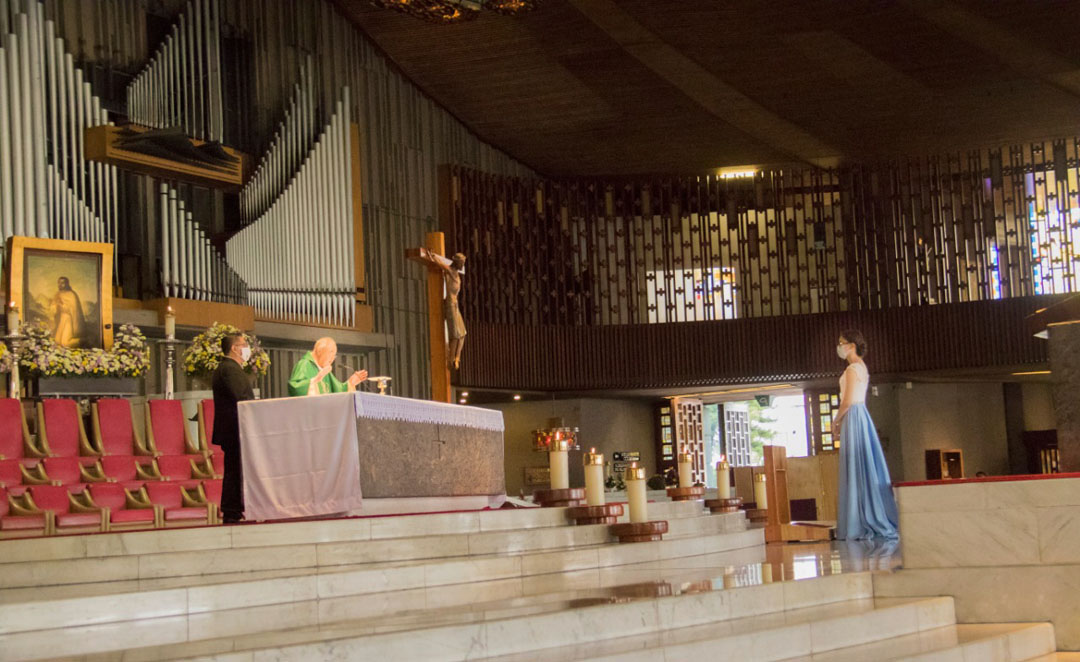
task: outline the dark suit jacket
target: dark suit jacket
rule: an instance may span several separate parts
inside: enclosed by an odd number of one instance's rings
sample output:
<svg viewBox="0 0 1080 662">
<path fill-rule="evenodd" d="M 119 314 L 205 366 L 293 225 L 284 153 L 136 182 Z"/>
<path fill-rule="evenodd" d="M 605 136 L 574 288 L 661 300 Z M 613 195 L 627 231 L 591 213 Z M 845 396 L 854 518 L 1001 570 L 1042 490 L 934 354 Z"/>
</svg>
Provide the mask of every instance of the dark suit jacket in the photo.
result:
<svg viewBox="0 0 1080 662">
<path fill-rule="evenodd" d="M 237 402 L 254 399 L 254 395 L 250 379 L 238 363 L 230 358 L 222 358 L 212 377 L 214 408 L 213 443 L 226 449 L 239 447 L 239 431 Z"/>
</svg>

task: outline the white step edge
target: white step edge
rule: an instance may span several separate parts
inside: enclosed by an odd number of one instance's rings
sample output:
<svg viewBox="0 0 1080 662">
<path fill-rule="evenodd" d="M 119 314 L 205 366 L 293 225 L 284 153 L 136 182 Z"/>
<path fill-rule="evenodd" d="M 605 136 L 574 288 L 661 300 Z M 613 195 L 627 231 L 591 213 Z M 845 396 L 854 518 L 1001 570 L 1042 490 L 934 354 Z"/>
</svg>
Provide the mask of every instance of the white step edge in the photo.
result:
<svg viewBox="0 0 1080 662">
<path fill-rule="evenodd" d="M 762 545 L 764 537 L 759 529 L 629 545 L 610 544 L 578 550 L 447 560 L 423 564 L 308 574 L 297 576 L 114 594 L 0 604 L 0 634 L 172 616 L 298 601 L 330 598 L 498 579 L 519 578 L 571 570 L 592 569 L 708 554 Z M 201 560 L 206 565 L 216 562 L 213 553 Z"/>
</svg>

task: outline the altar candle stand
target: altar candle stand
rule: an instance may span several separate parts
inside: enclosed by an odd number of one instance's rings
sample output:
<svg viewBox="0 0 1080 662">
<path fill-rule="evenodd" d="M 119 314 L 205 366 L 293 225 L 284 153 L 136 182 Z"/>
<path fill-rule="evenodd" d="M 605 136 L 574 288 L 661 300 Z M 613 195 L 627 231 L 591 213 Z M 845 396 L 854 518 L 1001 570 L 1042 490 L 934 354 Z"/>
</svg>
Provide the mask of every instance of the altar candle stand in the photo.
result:
<svg viewBox="0 0 1080 662">
<path fill-rule="evenodd" d="M 762 523 L 766 521 L 768 516 L 768 505 L 766 489 L 767 483 L 767 476 L 763 473 L 753 474 L 753 490 L 755 502 L 755 508 L 746 510 L 746 516 L 751 522 Z"/>
<path fill-rule="evenodd" d="M 731 482 L 730 465 L 722 455 L 720 460 L 716 465 L 717 491 L 717 498 L 704 501 L 712 513 L 725 513 L 736 512 L 741 508 L 742 499 L 738 497 L 732 498 L 731 493 Z"/>
<path fill-rule="evenodd" d="M 604 455 L 596 452 L 596 448 L 590 448 L 589 452 L 583 454 L 583 461 L 585 477 L 585 488 L 587 505 L 568 508 L 567 516 L 579 525 L 592 524 L 614 524 L 623 512 L 621 504 L 606 504 L 604 492 L 604 472 L 605 466 Z"/>
<path fill-rule="evenodd" d="M 175 337 L 176 325 L 176 319 L 172 307 L 167 305 L 164 316 L 165 339 L 158 342 L 164 350 L 165 358 L 165 382 L 163 388 L 164 399 L 171 400 L 174 396 L 174 368 L 176 360 L 176 350 L 178 343 Z"/>
<path fill-rule="evenodd" d="M 533 496 L 534 502 L 544 507 L 576 507 L 584 505 L 586 493 L 583 488 L 569 488 L 568 452 L 579 448 L 577 441 L 578 429 L 563 426 L 560 418 L 549 419 L 547 428 L 534 430 L 533 435 L 533 446 L 535 451 L 548 453 L 550 473 L 550 489 L 536 491 Z"/>
<path fill-rule="evenodd" d="M 669 498 L 674 501 L 687 501 L 699 499 L 703 497 L 705 492 L 704 486 L 694 486 L 693 481 L 693 467 L 694 457 L 692 453 L 683 452 L 678 454 L 678 474 L 679 486 L 675 488 L 668 488 L 667 493 Z"/>
<path fill-rule="evenodd" d="M 20 333 L 20 316 L 13 300 L 7 305 L 7 335 L 3 338 L 6 342 L 8 351 L 11 355 L 8 391 L 8 398 L 21 398 L 21 382 L 17 357 L 24 337 Z"/>
<path fill-rule="evenodd" d="M 629 522 L 612 525 L 611 531 L 622 543 L 631 542 L 643 542 L 661 540 L 663 535 L 668 529 L 668 524 L 666 520 L 649 521 L 648 516 L 645 469 L 633 461 L 625 471 L 624 477 L 629 505 Z"/>
</svg>

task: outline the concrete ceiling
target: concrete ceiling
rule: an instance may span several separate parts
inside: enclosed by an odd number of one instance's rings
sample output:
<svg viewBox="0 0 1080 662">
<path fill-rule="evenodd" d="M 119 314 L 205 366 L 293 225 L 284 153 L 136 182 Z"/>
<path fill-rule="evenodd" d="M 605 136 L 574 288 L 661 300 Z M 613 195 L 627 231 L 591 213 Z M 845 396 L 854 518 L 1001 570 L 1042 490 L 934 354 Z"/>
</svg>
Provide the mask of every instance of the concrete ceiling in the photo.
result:
<svg viewBox="0 0 1080 662">
<path fill-rule="evenodd" d="M 877 0 L 545 0 L 537 11 L 513 18 L 484 11 L 475 21 L 454 25 L 432 25 L 394 11 L 374 8 L 367 0 L 336 0 L 338 7 L 420 87 L 486 140 L 545 175 L 600 175 L 702 173 L 721 167 L 799 162 L 830 163 L 845 159 L 929 152 L 1075 134 L 1080 123 L 1080 7 L 1076 0 Z"/>
</svg>

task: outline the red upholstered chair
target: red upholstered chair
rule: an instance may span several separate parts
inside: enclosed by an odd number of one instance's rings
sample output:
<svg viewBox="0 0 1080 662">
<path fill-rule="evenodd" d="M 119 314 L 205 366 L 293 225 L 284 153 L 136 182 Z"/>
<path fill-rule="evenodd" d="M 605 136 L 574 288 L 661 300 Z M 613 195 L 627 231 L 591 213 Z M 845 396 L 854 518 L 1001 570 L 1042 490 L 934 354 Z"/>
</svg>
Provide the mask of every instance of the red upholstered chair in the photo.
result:
<svg viewBox="0 0 1080 662">
<path fill-rule="evenodd" d="M 12 398 L 2 398 L 0 402 L 0 460 L 7 460 L 44 457 L 45 452 L 32 443 L 20 400 Z M 29 464 L 37 464 L 30 460 Z"/>
<path fill-rule="evenodd" d="M 141 456 L 151 456 L 151 452 L 144 443 L 135 424 L 134 414 L 129 400 L 117 398 L 103 398 L 93 403 L 91 409 L 94 443 L 102 455 Z"/>
<path fill-rule="evenodd" d="M 213 444 L 212 439 L 215 412 L 213 399 L 205 399 L 198 402 L 197 416 L 200 448 L 204 453 L 216 455 L 222 455 L 220 447 Z"/>
<path fill-rule="evenodd" d="M 159 526 L 159 512 L 149 500 L 143 489 L 129 490 L 116 483 L 97 483 L 89 486 L 86 492 L 75 498 L 87 505 L 107 510 L 109 515 L 109 530 L 128 529 L 143 529 Z"/>
<path fill-rule="evenodd" d="M 38 422 L 41 449 L 49 456 L 72 457 L 80 457 L 83 464 L 93 464 L 100 453 L 89 443 L 77 403 L 69 399 L 48 399 L 37 404 Z"/>
<path fill-rule="evenodd" d="M 72 486 L 81 491 L 87 482 L 105 481 L 104 475 L 93 475 L 94 465 L 88 470 L 80 462 L 80 458 L 72 457 L 48 457 L 43 459 L 41 465 L 44 476 L 47 480 L 47 484 L 68 486 L 70 491 Z"/>
<path fill-rule="evenodd" d="M 191 441 L 180 400 L 151 400 L 146 403 L 146 425 L 148 446 L 155 456 L 182 455 L 190 455 L 195 459 L 202 455 L 196 445 Z"/>
<path fill-rule="evenodd" d="M 174 456 L 162 456 L 155 458 L 154 463 L 157 468 L 162 480 L 170 481 L 179 483 L 185 487 L 191 488 L 200 484 L 202 478 L 208 478 L 212 477 L 205 468 L 198 463 L 189 455 L 176 455 Z"/>
<path fill-rule="evenodd" d="M 9 490 L 21 486 L 23 482 L 23 466 L 20 460 L 12 459 L 0 460 L 0 487 L 4 488 Z"/>
<path fill-rule="evenodd" d="M 14 496 L 0 486 L 0 538 L 42 535 L 48 535 L 52 533 L 54 513 L 38 510 L 33 512 L 27 508 L 24 502 L 24 496 Z"/>
<path fill-rule="evenodd" d="M 211 455 L 211 465 L 213 472 L 215 478 L 222 478 L 224 474 L 224 456 L 222 451 Z"/>
<path fill-rule="evenodd" d="M 204 480 L 202 483 L 205 496 L 206 495 L 207 501 L 215 504 L 220 509 L 222 490 L 222 479 L 214 479 L 212 480 Z"/>
<path fill-rule="evenodd" d="M 39 485 L 30 487 L 23 499 L 31 512 L 51 511 L 55 513 L 53 533 L 96 532 L 108 531 L 108 511 L 95 508 L 79 501 L 63 486 Z"/>
<path fill-rule="evenodd" d="M 182 526 L 214 523 L 216 519 L 215 506 L 207 501 L 201 486 L 189 491 L 179 484 L 167 482 L 148 482 L 144 488 L 151 502 L 163 510 L 163 526 Z"/>
<path fill-rule="evenodd" d="M 151 464 L 145 465 L 138 462 L 137 458 L 130 456 L 107 456 L 101 458 L 100 464 L 104 476 L 128 489 L 137 490 L 147 481 L 154 481 L 161 480 L 161 476 L 151 459 Z"/>
</svg>

